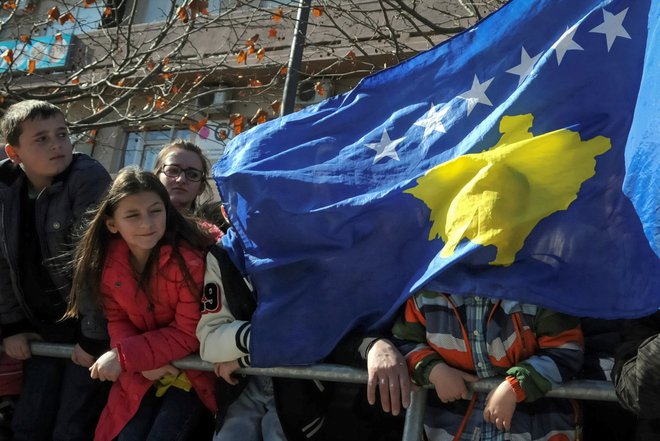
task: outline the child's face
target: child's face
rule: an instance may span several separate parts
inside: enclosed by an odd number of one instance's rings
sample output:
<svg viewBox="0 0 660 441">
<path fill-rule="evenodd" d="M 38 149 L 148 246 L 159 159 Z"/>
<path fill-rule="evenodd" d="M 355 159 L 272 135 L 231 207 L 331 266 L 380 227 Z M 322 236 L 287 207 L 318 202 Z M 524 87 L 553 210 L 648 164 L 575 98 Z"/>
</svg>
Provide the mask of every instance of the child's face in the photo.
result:
<svg viewBox="0 0 660 441">
<path fill-rule="evenodd" d="M 204 180 L 194 181 L 188 178 L 183 170 L 192 170 L 196 171 L 201 175 L 203 169 L 202 160 L 196 153 L 178 148 L 172 150 L 165 158 L 158 176 L 160 180 L 166 188 L 169 194 L 172 204 L 180 211 L 188 211 L 197 197 L 204 191 Z M 182 172 L 177 176 L 168 176 L 162 171 L 165 166 L 169 167 L 176 166 Z"/>
<path fill-rule="evenodd" d="M 120 200 L 115 210 L 114 215 L 106 220 L 106 226 L 111 233 L 119 233 L 128 245 L 131 252 L 140 262 L 144 263 L 152 250 L 163 236 L 166 228 L 166 208 L 161 198 L 155 192 L 143 192 L 127 196 Z"/>
<path fill-rule="evenodd" d="M 51 184 L 53 178 L 64 171 L 70 164 L 72 160 L 72 145 L 70 141 L 66 121 L 62 115 L 57 115 L 44 119 L 27 120 L 21 123 L 22 132 L 17 146 L 6 145 L 7 154 L 15 163 L 20 164 L 33 186 L 39 189 L 43 188 Z"/>
</svg>

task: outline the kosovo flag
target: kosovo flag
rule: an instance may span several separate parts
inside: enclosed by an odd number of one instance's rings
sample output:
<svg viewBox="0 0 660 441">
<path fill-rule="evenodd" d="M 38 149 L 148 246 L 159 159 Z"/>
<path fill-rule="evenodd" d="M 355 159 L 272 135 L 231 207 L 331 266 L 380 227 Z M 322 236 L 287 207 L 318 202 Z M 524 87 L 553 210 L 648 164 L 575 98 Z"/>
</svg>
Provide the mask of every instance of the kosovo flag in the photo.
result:
<svg viewBox="0 0 660 441">
<path fill-rule="evenodd" d="M 659 38 L 660 2 L 653 0 L 514 0 L 471 29 L 426 52 L 361 81 L 355 89 L 312 108 L 263 124 L 234 139 L 226 155 L 214 167 L 214 175 L 235 231 L 225 238 L 225 245 L 250 276 L 258 294 L 258 307 L 252 320 L 251 351 L 254 366 L 295 365 L 317 362 L 327 355 L 346 333 L 387 329 L 399 306 L 423 285 L 449 293 L 519 300 L 575 315 L 608 318 L 638 317 L 660 308 L 659 174 L 660 168 Z"/>
</svg>

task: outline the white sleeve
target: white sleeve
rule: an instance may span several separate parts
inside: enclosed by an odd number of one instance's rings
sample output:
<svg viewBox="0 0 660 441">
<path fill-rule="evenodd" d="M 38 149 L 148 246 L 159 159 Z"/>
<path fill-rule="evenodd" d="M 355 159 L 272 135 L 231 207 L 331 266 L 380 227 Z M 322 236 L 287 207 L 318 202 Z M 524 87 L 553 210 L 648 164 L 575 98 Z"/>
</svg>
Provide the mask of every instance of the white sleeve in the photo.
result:
<svg viewBox="0 0 660 441">
<path fill-rule="evenodd" d="M 225 290 L 222 281 L 222 274 L 217 260 L 211 253 L 207 254 L 204 282 L 204 287 L 201 300 L 201 317 L 196 330 L 196 335 L 200 342 L 200 357 L 204 360 L 210 362 L 223 362 L 237 360 L 242 367 L 250 366 L 249 356 L 250 322 L 235 319 L 231 312 L 227 302 Z"/>
</svg>

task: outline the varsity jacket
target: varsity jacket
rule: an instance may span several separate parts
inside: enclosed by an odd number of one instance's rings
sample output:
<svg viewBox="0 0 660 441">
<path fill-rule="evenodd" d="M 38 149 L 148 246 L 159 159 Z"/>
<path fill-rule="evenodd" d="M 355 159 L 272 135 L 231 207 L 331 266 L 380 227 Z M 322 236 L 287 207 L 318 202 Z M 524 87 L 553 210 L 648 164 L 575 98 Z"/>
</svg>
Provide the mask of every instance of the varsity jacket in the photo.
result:
<svg viewBox="0 0 660 441">
<path fill-rule="evenodd" d="M 216 244 L 207 255 L 201 308 L 202 312 L 196 333 L 200 343 L 200 355 L 203 360 L 214 363 L 238 360 L 240 367 L 250 367 L 249 349 L 250 345 L 250 319 L 256 307 L 256 296 L 248 279 L 244 278 L 229 257 L 226 251 Z M 319 440 L 322 436 L 325 411 L 327 403 L 327 391 L 325 385 L 318 381 L 278 378 L 272 378 L 277 412 L 285 435 L 289 441 Z M 231 386 L 219 377 L 216 382 L 216 399 L 218 407 L 216 418 L 216 431 L 221 428 L 229 405 L 239 396 L 247 383 L 247 378 L 239 378 L 239 385 Z"/>
<path fill-rule="evenodd" d="M 71 249 L 72 233 L 88 208 L 96 204 L 111 182 L 110 176 L 100 163 L 84 154 L 74 152 L 71 164 L 64 172 L 54 178 L 52 184 L 41 191 L 35 202 L 35 223 L 44 262 L 50 262 L 65 255 Z M 39 327 L 39 321 L 27 303 L 21 288 L 21 278 L 30 276 L 19 273 L 20 224 L 16 219 L 21 210 L 21 193 L 27 178 L 22 169 L 7 159 L 0 163 L 0 324 L 4 337 L 24 332 L 30 332 Z M 104 351 L 107 344 L 107 333 L 102 315 L 99 311 L 85 310 L 80 322 L 78 342 L 88 353 L 98 354 Z M 56 302 L 65 302 L 70 289 L 71 277 L 70 271 L 62 271 L 63 265 L 48 264 L 46 268 L 54 285 L 58 289 Z"/>
<path fill-rule="evenodd" d="M 457 296 L 422 290 L 407 301 L 403 314 L 394 325 L 393 332 L 395 337 L 409 342 L 401 348 L 414 381 L 423 385 L 429 384 L 429 374 L 436 363 L 445 363 L 460 370 L 479 375 L 486 363 L 494 374 L 505 376 L 516 392 L 518 403 L 512 420 L 511 439 L 532 440 L 575 440 L 579 414 L 574 402 L 541 398 L 553 387 L 575 376 L 583 362 L 583 338 L 578 319 L 532 305 L 509 301 L 487 299 L 482 315 L 475 321 L 469 308 L 475 308 L 473 298 Z M 435 394 L 431 394 L 430 407 L 425 422 L 427 434 L 431 440 L 474 439 L 475 434 L 483 433 L 481 439 L 498 439 L 493 426 L 483 422 L 484 394 L 473 394 L 472 400 L 463 400 L 441 405 Z M 489 430 L 493 437 L 485 436 Z"/>
<path fill-rule="evenodd" d="M 613 371 L 613 378 L 617 395 L 621 404 L 627 409 L 636 414 L 639 419 L 635 440 L 660 440 L 660 311 L 648 317 L 630 321 L 624 329 L 623 340 L 616 352 L 616 361 Z"/>
</svg>

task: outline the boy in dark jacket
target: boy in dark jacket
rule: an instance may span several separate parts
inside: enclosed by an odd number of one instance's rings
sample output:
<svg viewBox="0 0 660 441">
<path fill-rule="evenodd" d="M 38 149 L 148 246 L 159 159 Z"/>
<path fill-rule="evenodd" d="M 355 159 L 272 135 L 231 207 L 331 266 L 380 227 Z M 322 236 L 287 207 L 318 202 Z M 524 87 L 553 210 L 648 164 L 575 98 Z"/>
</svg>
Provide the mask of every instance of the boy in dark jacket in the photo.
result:
<svg viewBox="0 0 660 441">
<path fill-rule="evenodd" d="M 0 163 L 0 324 L 4 349 L 9 356 L 24 361 L 23 386 L 13 419 L 15 440 L 82 440 L 91 439 L 98 416 L 105 402 L 107 386 L 90 379 L 87 369 L 106 345 L 107 334 L 98 317 L 88 316 L 79 321 L 60 320 L 65 310 L 71 275 L 58 260 L 68 252 L 74 227 L 89 207 L 95 204 L 110 182 L 110 176 L 98 162 L 83 154 L 73 154 L 66 121 L 60 109 L 44 101 L 28 100 L 11 106 L 2 118 L 0 129 L 8 158 Z M 76 343 L 71 360 L 32 356 L 29 344 L 33 339 L 56 343 Z"/>
</svg>

